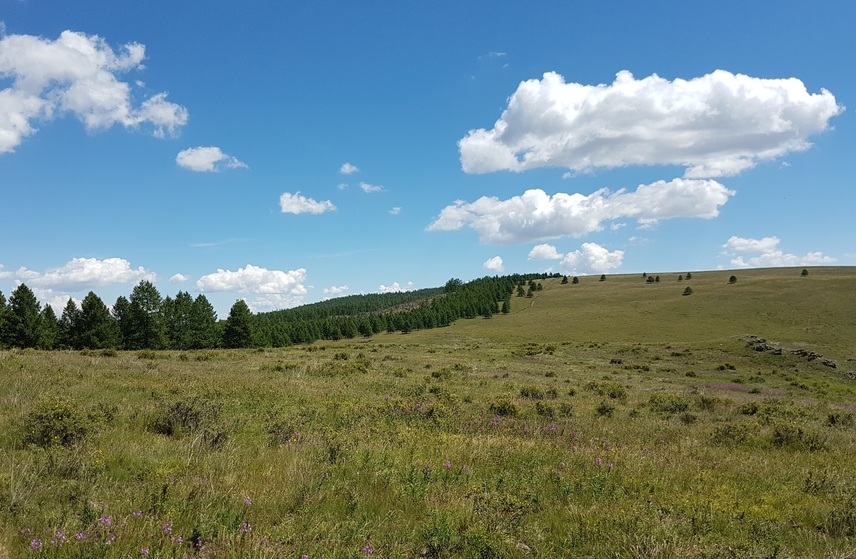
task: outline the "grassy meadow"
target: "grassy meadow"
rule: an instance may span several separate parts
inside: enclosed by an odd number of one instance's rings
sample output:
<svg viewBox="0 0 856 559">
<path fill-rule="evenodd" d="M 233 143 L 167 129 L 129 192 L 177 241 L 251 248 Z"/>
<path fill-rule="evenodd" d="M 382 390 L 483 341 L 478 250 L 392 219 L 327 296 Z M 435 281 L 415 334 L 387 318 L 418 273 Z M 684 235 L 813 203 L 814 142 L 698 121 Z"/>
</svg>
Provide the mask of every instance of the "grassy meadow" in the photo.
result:
<svg viewBox="0 0 856 559">
<path fill-rule="evenodd" d="M 460 321 L 446 328 L 275 349 L 178 352 L 0 350 L 0 557 L 247 557 L 340 558 L 375 557 L 856 558 L 856 268 L 827 268 L 754 270 L 699 272 L 679 282 L 677 273 L 648 273 L 661 279 L 649 284 L 639 275 L 581 277 L 579 285 L 548 278 L 533 298 L 513 297 L 510 314 Z"/>
</svg>

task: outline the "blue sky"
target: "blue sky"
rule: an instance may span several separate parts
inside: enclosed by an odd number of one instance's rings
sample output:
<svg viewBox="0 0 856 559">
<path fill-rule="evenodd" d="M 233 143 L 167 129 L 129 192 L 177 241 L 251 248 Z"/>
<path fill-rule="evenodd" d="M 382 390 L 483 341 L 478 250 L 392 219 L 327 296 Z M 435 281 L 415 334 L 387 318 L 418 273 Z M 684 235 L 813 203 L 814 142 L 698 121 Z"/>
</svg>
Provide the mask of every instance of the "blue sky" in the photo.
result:
<svg viewBox="0 0 856 559">
<path fill-rule="evenodd" d="M 223 319 L 236 299 L 245 298 L 254 311 L 267 311 L 342 295 L 439 286 L 452 276 L 467 280 L 486 275 L 546 271 L 574 274 L 678 272 L 763 266 L 856 265 L 852 160 L 856 145 L 855 2 L 484 2 L 117 2 L 0 0 L 0 290 L 7 296 L 22 281 L 57 309 L 93 290 L 109 305 L 143 279 L 152 280 L 164 296 L 183 291 L 206 294 Z"/>
</svg>

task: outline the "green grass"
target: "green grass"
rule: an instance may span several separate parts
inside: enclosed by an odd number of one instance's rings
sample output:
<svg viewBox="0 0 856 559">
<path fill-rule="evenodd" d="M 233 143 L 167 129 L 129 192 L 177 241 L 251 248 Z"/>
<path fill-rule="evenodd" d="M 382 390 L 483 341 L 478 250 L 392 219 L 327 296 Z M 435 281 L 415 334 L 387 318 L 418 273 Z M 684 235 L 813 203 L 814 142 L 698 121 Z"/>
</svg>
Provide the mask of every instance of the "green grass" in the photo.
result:
<svg viewBox="0 0 856 559">
<path fill-rule="evenodd" d="M 856 381 L 853 376 L 856 269 L 811 267 L 808 278 L 793 269 L 693 273 L 693 280 L 677 282 L 677 274 L 660 273 L 657 285 L 635 276 L 583 277 L 578 285 L 547 279 L 535 298 L 512 298 L 512 314 L 459 322 L 448 328 L 277 350 L 139 353 L 0 351 L 0 556 L 93 557 L 250 557 L 407 557 L 856 557 Z M 782 354 L 755 351 L 742 338 L 750 333 L 784 349 Z M 803 348 L 835 361 L 836 369 L 787 351 Z M 693 295 L 680 295 L 691 284 Z"/>
</svg>

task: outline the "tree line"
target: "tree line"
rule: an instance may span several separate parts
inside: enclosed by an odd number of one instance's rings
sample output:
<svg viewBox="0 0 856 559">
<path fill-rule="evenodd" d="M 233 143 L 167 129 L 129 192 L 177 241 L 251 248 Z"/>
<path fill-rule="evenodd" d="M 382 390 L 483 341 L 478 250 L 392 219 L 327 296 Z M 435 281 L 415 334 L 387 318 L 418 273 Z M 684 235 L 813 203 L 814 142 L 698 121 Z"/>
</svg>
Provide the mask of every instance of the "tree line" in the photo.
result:
<svg viewBox="0 0 856 559">
<path fill-rule="evenodd" d="M 180 291 L 173 297 L 163 297 L 151 282 L 144 280 L 134 287 L 129 297 L 120 296 L 110 309 L 96 293 L 90 291 L 79 305 L 70 299 L 58 318 L 51 305 L 41 306 L 32 290 L 22 283 L 10 295 L 8 301 L 0 291 L 0 348 L 25 348 L 78 350 L 89 349 L 156 350 L 161 349 L 184 350 L 255 347 L 278 347 L 362 336 L 366 337 L 383 332 L 402 332 L 446 326 L 461 318 L 491 317 L 498 312 L 509 313 L 509 300 L 515 289 L 537 278 L 547 278 L 546 273 L 482 278 L 465 283 L 458 279 L 450 279 L 444 287 L 400 293 L 355 295 L 285 310 L 253 314 L 244 300 L 235 301 L 226 320 L 219 320 L 213 307 L 203 294 L 194 298 L 187 292 Z"/>
</svg>

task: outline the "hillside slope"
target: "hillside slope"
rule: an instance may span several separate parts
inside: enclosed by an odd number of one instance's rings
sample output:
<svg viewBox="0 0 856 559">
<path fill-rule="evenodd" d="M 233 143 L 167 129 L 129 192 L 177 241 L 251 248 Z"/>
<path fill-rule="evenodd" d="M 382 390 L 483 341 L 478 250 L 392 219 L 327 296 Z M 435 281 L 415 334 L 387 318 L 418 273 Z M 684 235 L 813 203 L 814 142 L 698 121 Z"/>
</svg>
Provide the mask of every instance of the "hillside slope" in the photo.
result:
<svg viewBox="0 0 856 559">
<path fill-rule="evenodd" d="M 578 284 L 562 284 L 560 279 L 543 280 L 544 290 L 536 293 L 535 298 L 513 297 L 510 315 L 496 315 L 491 319 L 462 320 L 447 328 L 413 333 L 414 341 L 458 336 L 512 341 L 535 340 L 554 342 L 574 342 L 705 343 L 750 334 L 793 347 L 805 348 L 843 362 L 856 356 L 856 267 L 811 267 L 807 276 L 801 276 L 802 268 L 783 268 L 698 272 L 689 280 L 678 281 L 679 273 L 659 273 L 660 282 L 649 283 L 640 275 L 613 275 L 600 282 L 598 276 L 582 277 Z M 692 295 L 682 296 L 686 287 L 692 287 Z M 728 283 L 732 274 L 738 279 L 734 284 Z"/>
</svg>

